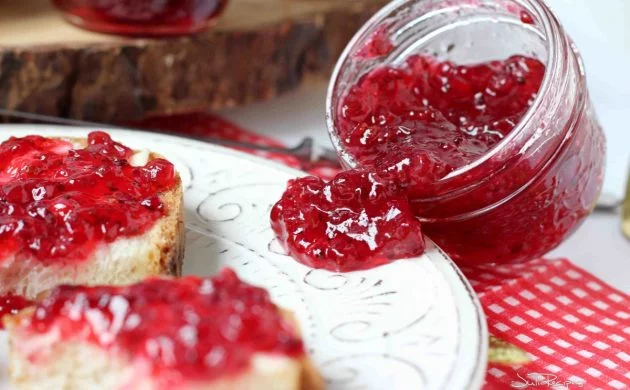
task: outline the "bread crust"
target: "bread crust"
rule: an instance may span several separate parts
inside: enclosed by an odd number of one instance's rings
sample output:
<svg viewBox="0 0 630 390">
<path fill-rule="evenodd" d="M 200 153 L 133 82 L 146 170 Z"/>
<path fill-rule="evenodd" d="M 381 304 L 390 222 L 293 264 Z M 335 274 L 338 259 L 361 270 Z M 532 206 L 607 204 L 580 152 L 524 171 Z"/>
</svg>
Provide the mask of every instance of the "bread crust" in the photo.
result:
<svg viewBox="0 0 630 390">
<path fill-rule="evenodd" d="M 160 266 L 159 275 L 181 276 L 183 265 L 183 259 L 185 255 L 185 232 L 184 217 L 183 194 L 183 188 L 179 174 L 177 174 L 177 184 L 172 190 L 160 195 L 161 199 L 167 206 L 168 213 L 161 224 L 161 253 L 159 261 Z M 162 156 L 155 153 L 150 153 L 149 161 L 158 158 L 162 158 Z"/>
</svg>

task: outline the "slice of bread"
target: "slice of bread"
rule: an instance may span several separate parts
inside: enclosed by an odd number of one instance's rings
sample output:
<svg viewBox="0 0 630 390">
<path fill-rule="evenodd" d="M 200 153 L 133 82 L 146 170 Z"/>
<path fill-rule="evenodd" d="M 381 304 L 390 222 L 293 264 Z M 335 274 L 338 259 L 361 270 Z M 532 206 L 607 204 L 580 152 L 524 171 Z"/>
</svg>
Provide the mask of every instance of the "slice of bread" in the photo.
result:
<svg viewBox="0 0 630 390">
<path fill-rule="evenodd" d="M 176 186 L 167 192 L 159 195 L 167 208 L 167 213 L 142 235 L 129 237 L 121 237 L 112 243 L 99 245 L 87 259 L 78 263 L 61 264 L 57 263 L 48 264 L 34 259 L 17 258 L 13 255 L 0 260 L 0 296 L 8 294 L 20 295 L 30 299 L 36 299 L 43 293 L 60 284 L 72 284 L 95 285 L 103 284 L 114 285 L 128 284 L 139 281 L 149 276 L 162 275 L 180 276 L 184 251 L 183 196 L 181 181 L 178 176 Z M 146 151 L 137 151 L 130 160 L 131 165 L 140 166 L 160 156 Z M 85 147 L 87 139 L 65 139 L 72 143 L 75 148 Z"/>
<path fill-rule="evenodd" d="M 152 377 L 152 359 L 134 357 L 129 350 L 118 347 L 105 348 L 96 343 L 84 332 L 77 332 L 68 337 L 61 337 L 58 323 L 45 332 L 35 334 L 29 331 L 31 321 L 35 315 L 36 309 L 32 307 L 22 310 L 18 315 L 4 317 L 4 324 L 9 334 L 10 382 L 15 389 L 104 390 L 123 389 L 158 390 L 164 388 L 164 383 Z M 297 357 L 289 355 L 256 352 L 251 358 L 249 366 L 245 369 L 236 373 L 225 374 L 212 380 L 206 380 L 186 378 L 168 386 L 169 389 L 212 390 L 324 390 L 325 384 L 306 354 Z M 294 332 L 295 337 L 299 337 L 300 331 L 291 313 L 284 310 L 279 311 Z"/>
<path fill-rule="evenodd" d="M 58 390 L 109 390 L 124 389 L 147 390 L 160 389 L 148 373 L 151 367 L 144 367 L 134 362 L 131 357 L 120 354 L 115 354 L 84 341 L 54 343 L 40 359 L 34 359 L 28 355 L 33 349 L 39 349 L 48 344 L 47 340 L 29 338 L 20 334 L 19 325 L 24 318 L 33 315 L 32 310 L 25 310 L 18 316 L 4 318 L 5 326 L 9 334 L 10 359 L 9 378 L 12 387 L 16 389 L 31 390 L 53 389 Z M 309 358 L 295 359 L 273 355 L 259 354 L 253 358 L 249 369 L 237 375 L 208 382 L 189 382 L 183 385 L 181 389 L 200 390 L 319 390 L 326 387 Z"/>
</svg>

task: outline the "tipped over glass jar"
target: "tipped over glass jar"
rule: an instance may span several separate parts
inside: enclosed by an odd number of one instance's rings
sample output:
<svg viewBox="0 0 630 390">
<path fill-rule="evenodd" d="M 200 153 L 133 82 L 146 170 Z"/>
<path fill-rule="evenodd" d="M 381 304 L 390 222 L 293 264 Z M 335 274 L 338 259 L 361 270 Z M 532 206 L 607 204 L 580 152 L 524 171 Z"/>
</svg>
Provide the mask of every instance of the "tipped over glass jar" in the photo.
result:
<svg viewBox="0 0 630 390">
<path fill-rule="evenodd" d="M 359 31 L 340 58 L 330 84 L 327 103 L 327 123 L 330 136 L 345 168 L 365 168 L 385 174 L 406 188 L 413 211 L 422 222 L 424 232 L 461 265 L 523 261 L 543 255 L 558 245 L 577 228 L 593 208 L 602 185 L 604 170 L 605 140 L 589 98 L 583 67 L 578 53 L 557 19 L 541 0 L 396 0 L 379 12 Z"/>
</svg>

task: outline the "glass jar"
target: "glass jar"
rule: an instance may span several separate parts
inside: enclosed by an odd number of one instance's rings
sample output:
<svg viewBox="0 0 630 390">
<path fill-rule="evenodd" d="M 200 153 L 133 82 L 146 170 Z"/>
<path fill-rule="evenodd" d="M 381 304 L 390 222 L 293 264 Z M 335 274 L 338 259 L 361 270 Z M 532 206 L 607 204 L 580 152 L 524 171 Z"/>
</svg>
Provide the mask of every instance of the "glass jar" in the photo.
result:
<svg viewBox="0 0 630 390">
<path fill-rule="evenodd" d="M 144 36 L 164 36 L 188 34 L 200 31 L 211 26 L 224 9 L 229 0 L 53 0 L 53 4 L 61 11 L 68 22 L 82 28 L 93 31 L 123 35 Z"/>
<path fill-rule="evenodd" d="M 342 102 L 349 90 L 368 72 L 382 66 L 401 66 L 410 55 L 423 53 L 459 64 L 475 64 L 521 54 L 535 58 L 546 64 L 542 84 L 528 110 L 511 132 L 479 158 L 432 182 L 424 195 L 412 196 L 410 200 L 426 234 L 460 264 L 501 263 L 528 260 L 545 254 L 567 238 L 593 209 L 603 182 L 605 150 L 605 140 L 589 98 L 581 60 L 571 41 L 554 15 L 541 0 L 395 0 L 375 15 L 354 37 L 338 62 L 329 89 L 327 104 L 327 123 L 329 134 L 345 168 L 361 167 L 337 132 L 343 109 Z"/>
</svg>

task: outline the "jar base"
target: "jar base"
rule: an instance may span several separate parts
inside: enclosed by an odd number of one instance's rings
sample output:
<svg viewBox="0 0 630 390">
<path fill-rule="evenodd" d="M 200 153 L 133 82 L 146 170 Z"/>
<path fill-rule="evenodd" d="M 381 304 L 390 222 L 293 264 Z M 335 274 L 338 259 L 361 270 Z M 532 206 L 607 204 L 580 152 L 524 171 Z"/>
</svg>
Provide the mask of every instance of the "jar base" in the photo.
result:
<svg viewBox="0 0 630 390">
<path fill-rule="evenodd" d="M 151 37 L 155 38 L 166 37 L 173 37 L 194 34 L 202 32 L 216 25 L 217 19 L 216 17 L 199 24 L 191 25 L 187 24 L 166 26 L 162 25 L 153 25 L 123 24 L 104 21 L 87 20 L 75 15 L 67 14 L 63 16 L 67 22 L 82 29 L 94 32 L 115 35 L 119 35 L 131 37 Z"/>
</svg>

